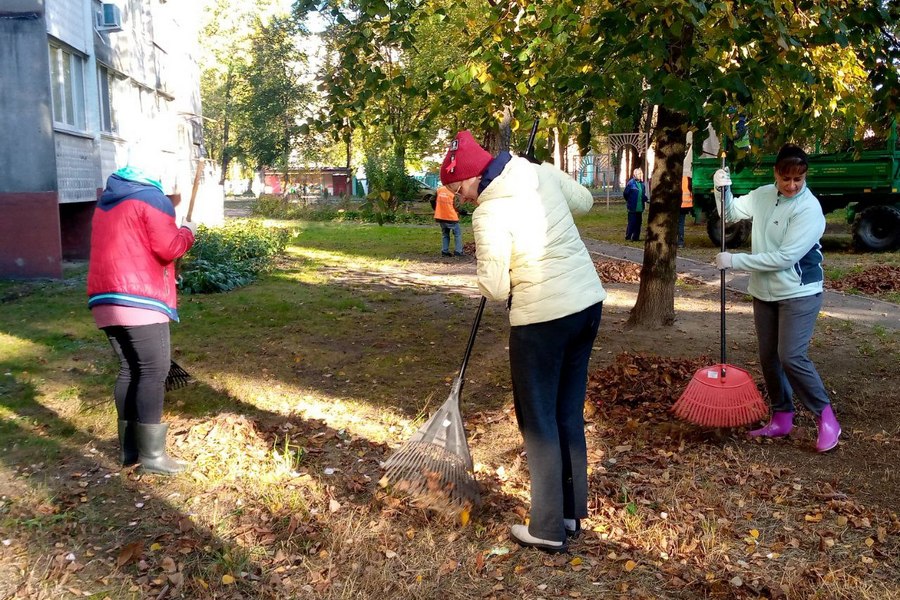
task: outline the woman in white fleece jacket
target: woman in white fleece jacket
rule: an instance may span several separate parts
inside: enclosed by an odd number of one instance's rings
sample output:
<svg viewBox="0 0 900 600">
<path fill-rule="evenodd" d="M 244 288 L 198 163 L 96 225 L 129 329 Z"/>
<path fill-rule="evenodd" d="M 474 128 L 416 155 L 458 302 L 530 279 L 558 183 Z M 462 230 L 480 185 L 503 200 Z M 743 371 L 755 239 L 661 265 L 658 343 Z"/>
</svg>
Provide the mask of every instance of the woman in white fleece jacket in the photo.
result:
<svg viewBox="0 0 900 600">
<path fill-rule="evenodd" d="M 772 419 L 764 427 L 748 432 L 751 437 L 785 437 L 792 431 L 794 411 L 793 394 L 815 415 L 818 426 L 817 451 L 825 452 L 837 446 L 841 430 L 833 412 L 829 396 L 815 367 L 807 353 L 817 317 L 821 307 L 824 275 L 821 263 L 823 258 L 819 241 L 825 229 L 825 219 L 819 202 L 806 186 L 808 162 L 805 152 L 798 146 L 787 144 L 778 153 L 774 169 L 775 183 L 761 187 L 744 196 L 732 200 L 727 193 L 724 210 L 726 222 L 752 218 L 751 254 L 722 252 L 715 258 L 718 269 L 731 268 L 750 272 L 749 292 L 753 298 L 754 319 L 758 338 L 760 363 L 772 407 Z M 722 168 L 714 174 L 717 201 L 721 206 L 721 188 L 732 185 L 728 172 Z"/>
<path fill-rule="evenodd" d="M 599 326 L 605 292 L 592 261 L 574 223 L 573 214 L 585 213 L 594 205 L 590 191 L 550 164 L 537 165 L 503 151 L 495 159 L 476 142 L 467 130 L 455 136 L 441 169 L 442 182 L 465 199 L 479 203 L 473 214 L 473 228 L 476 242 L 478 286 L 487 299 L 509 302 L 510 333 L 509 344 L 511 374 L 517 421 L 524 439 L 531 478 L 531 516 L 528 526 L 517 524 L 510 531 L 516 542 L 551 552 L 566 551 L 566 539 L 580 532 L 579 519 L 587 517 L 587 462 L 583 413 L 589 357 Z"/>
</svg>

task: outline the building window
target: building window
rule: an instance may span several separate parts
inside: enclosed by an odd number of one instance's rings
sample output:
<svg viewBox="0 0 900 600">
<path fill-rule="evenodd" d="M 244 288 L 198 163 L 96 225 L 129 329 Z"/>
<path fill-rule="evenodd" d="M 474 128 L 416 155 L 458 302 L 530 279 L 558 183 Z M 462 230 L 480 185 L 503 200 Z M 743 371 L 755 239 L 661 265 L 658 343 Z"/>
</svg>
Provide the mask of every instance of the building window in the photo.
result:
<svg viewBox="0 0 900 600">
<path fill-rule="evenodd" d="M 84 60 L 82 57 L 62 47 L 50 45 L 50 56 L 51 83 L 54 119 L 58 123 L 80 130 L 85 130 Z"/>
<path fill-rule="evenodd" d="M 119 129 L 117 120 L 115 99 L 117 96 L 117 88 L 118 78 L 104 66 L 98 66 L 98 73 L 99 95 L 101 120 L 101 130 L 108 133 L 118 133 Z"/>
</svg>

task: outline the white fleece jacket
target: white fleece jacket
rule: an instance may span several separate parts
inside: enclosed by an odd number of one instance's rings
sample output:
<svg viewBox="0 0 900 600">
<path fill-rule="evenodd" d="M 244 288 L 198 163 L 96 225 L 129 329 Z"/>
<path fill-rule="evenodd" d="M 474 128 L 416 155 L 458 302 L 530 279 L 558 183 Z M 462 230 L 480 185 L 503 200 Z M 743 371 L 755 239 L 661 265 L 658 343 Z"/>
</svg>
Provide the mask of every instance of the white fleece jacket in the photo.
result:
<svg viewBox="0 0 900 600">
<path fill-rule="evenodd" d="M 823 257 L 819 241 L 825 230 L 826 223 L 819 200 L 805 187 L 790 199 L 780 195 L 774 183 L 756 189 L 744 196 L 728 200 L 726 207 L 726 222 L 752 219 L 751 253 L 737 253 L 732 256 L 734 270 L 750 271 L 749 294 L 763 301 L 777 301 L 808 296 L 822 292 L 824 276 L 822 265 Z"/>
<path fill-rule="evenodd" d="M 500 174 L 480 193 L 478 207 L 473 213 L 473 227 L 477 250 L 477 271 L 479 288 L 488 299 L 504 301 L 512 294 L 510 325 L 515 326 L 544 322 L 574 314 L 605 299 L 606 295 L 593 263 L 574 223 L 573 214 L 587 213 L 594 204 L 590 191 L 551 164 L 534 165 L 522 157 L 513 157 Z"/>
</svg>

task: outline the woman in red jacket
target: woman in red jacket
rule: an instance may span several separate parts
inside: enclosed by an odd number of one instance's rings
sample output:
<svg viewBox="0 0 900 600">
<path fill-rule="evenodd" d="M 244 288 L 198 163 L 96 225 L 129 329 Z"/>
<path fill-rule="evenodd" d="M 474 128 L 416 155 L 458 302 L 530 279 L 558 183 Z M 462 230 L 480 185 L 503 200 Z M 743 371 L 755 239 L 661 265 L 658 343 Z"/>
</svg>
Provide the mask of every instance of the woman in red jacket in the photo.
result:
<svg viewBox="0 0 900 600">
<path fill-rule="evenodd" d="M 118 432 L 123 466 L 139 463 L 145 471 L 168 474 L 184 471 L 185 464 L 169 457 L 164 449 L 168 425 L 161 422 L 165 380 L 171 363 L 169 321 L 177 319 L 174 261 L 190 249 L 195 240 L 196 224 L 185 221 L 180 228 L 176 224 L 173 202 L 163 193 L 160 181 L 148 171 L 131 164 L 112 174 L 94 212 L 88 280 L 89 305 L 98 328 L 105 332 L 121 364 L 114 393 L 118 417 Z"/>
</svg>

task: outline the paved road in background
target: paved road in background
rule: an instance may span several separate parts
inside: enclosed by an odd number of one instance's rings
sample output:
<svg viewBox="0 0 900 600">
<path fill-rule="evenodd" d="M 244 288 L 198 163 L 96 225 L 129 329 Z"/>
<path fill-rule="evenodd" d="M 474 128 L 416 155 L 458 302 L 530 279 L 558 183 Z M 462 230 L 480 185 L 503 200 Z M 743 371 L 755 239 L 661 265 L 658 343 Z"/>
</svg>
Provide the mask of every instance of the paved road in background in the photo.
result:
<svg viewBox="0 0 900 600">
<path fill-rule="evenodd" d="M 825 290 L 822 313 L 831 317 L 900 330 L 900 306 L 882 301 L 843 293 L 837 291 Z M 641 264 L 643 260 L 643 248 L 627 246 L 593 240 L 585 239 L 585 243 L 592 254 L 615 259 L 622 259 Z M 713 265 L 686 258 L 677 258 L 676 267 L 678 273 L 688 274 L 709 285 L 720 286 L 720 272 Z M 726 288 L 733 291 L 747 293 L 749 274 L 741 272 L 728 271 L 726 279 Z"/>
</svg>

